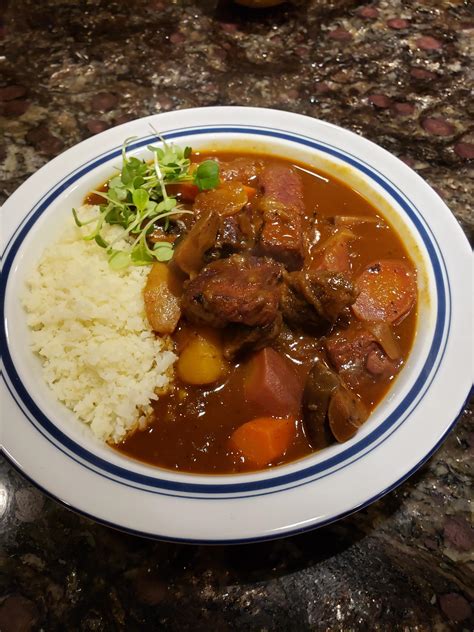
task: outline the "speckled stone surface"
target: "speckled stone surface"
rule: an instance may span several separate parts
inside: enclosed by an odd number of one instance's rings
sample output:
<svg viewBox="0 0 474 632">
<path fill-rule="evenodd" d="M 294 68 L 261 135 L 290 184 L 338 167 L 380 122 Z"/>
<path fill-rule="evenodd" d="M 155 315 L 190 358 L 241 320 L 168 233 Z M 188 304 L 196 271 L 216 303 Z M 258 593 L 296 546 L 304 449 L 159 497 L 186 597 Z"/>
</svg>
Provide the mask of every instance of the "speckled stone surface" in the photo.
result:
<svg viewBox="0 0 474 632">
<path fill-rule="evenodd" d="M 340 124 L 379 143 L 411 165 L 439 192 L 469 235 L 473 230 L 471 162 L 474 152 L 469 76 L 474 19 L 468 0 L 397 0 L 366 3 L 349 0 L 309 0 L 261 11 L 238 9 L 230 2 L 143 0 L 16 0 L 7 4 L 1 24 L 0 91 L 0 192 L 3 200 L 43 163 L 78 141 L 131 118 L 179 108 L 220 104 L 269 106 L 299 112 Z M 0 631 L 9 632 L 71 630 L 88 631 L 367 630 L 394 631 L 471 630 L 474 623 L 472 607 L 474 537 L 469 486 L 474 448 L 472 409 L 467 409 L 441 449 L 406 483 L 371 507 L 333 525 L 305 535 L 259 545 L 214 548 L 156 543 L 125 535 L 80 517 L 45 497 L 4 462 L 0 472 L 0 507 L 2 523 Z"/>
</svg>

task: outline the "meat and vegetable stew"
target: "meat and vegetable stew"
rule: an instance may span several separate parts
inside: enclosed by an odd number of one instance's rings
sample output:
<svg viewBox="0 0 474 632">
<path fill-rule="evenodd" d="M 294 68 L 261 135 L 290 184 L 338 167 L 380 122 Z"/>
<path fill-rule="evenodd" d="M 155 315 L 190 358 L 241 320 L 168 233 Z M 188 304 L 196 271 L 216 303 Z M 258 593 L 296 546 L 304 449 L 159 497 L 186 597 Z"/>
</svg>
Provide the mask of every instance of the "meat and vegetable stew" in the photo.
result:
<svg viewBox="0 0 474 632">
<path fill-rule="evenodd" d="M 167 190 L 191 212 L 147 234 L 148 243 L 173 244 L 174 252 L 171 261 L 152 263 L 144 292 L 147 319 L 158 335 L 171 335 L 178 357 L 173 388 L 154 403 L 154 414 L 150 426 L 127 437 L 117 448 L 125 454 L 169 469 L 202 473 L 232 473 L 250 471 L 290 462 L 334 443 L 350 440 L 383 397 L 406 359 L 414 337 L 417 293 L 416 271 L 398 235 L 369 202 L 333 176 L 278 158 L 263 155 L 221 152 L 210 155 L 193 155 L 190 160 L 195 167 L 212 157 L 219 167 L 219 180 L 215 187 L 205 190 L 189 182 L 170 185 Z"/>
</svg>

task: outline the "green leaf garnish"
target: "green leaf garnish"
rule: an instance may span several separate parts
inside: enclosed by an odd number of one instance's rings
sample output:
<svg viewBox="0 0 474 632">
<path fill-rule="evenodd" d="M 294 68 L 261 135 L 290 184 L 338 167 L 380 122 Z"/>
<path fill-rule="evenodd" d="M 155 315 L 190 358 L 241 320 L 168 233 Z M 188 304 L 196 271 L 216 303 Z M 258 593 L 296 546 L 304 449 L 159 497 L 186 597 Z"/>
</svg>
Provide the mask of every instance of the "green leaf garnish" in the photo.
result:
<svg viewBox="0 0 474 632">
<path fill-rule="evenodd" d="M 153 255 L 157 260 L 161 262 L 165 262 L 171 260 L 173 253 L 173 247 L 171 243 L 165 242 L 159 242 L 155 244 L 153 250 Z"/>
<path fill-rule="evenodd" d="M 201 191 L 216 188 L 219 184 L 219 166 L 217 162 L 213 160 L 204 160 L 198 167 L 194 175 L 194 182 Z"/>
<path fill-rule="evenodd" d="M 141 240 L 131 253 L 131 261 L 136 265 L 145 265 L 153 262 L 153 256 L 151 252 L 148 248 L 145 241 Z"/>
<path fill-rule="evenodd" d="M 116 271 L 131 265 L 148 265 L 154 261 L 169 261 L 173 255 L 173 245 L 165 241 L 149 245 L 148 236 L 160 225 L 166 232 L 176 216 L 191 212 L 180 206 L 175 197 L 169 195 L 166 188 L 168 184 L 177 184 L 183 182 L 195 182 L 201 191 L 215 188 L 219 183 L 219 166 L 215 160 L 204 160 L 192 174 L 190 170 L 191 164 L 190 158 L 192 151 L 190 147 L 183 148 L 167 143 L 165 139 L 156 134 L 160 141 L 160 146 L 151 145 L 147 147 L 153 155 L 153 161 L 149 163 L 127 154 L 127 145 L 135 139 L 130 137 L 124 141 L 122 148 L 122 166 L 119 173 L 108 181 L 106 191 L 95 191 L 104 201 L 99 206 L 99 214 L 91 219 L 83 221 L 79 218 L 76 209 L 72 210 L 74 221 L 78 227 L 93 224 L 93 229 L 82 238 L 95 241 L 99 247 L 106 249 L 110 267 Z M 124 230 L 109 244 L 102 232 L 105 224 L 121 226 Z M 120 241 L 120 250 L 113 245 Z"/>
<path fill-rule="evenodd" d="M 96 235 L 95 237 L 95 241 L 100 247 L 104 248 L 108 248 L 108 244 L 109 245 L 100 235 Z"/>
<path fill-rule="evenodd" d="M 78 227 L 82 227 L 95 221 L 96 221 L 96 218 L 93 218 L 87 221 L 83 221 L 79 220 L 76 209 L 72 208 L 72 212 L 75 223 Z"/>
<path fill-rule="evenodd" d="M 109 266 L 114 270 L 119 270 L 128 267 L 131 261 L 131 256 L 129 252 L 113 250 L 109 254 L 109 260 L 108 258 Z"/>
<path fill-rule="evenodd" d="M 132 196 L 133 203 L 136 207 L 138 211 L 143 211 L 146 207 L 149 201 L 149 195 L 146 190 L 142 188 L 138 188 L 133 191 Z"/>
</svg>

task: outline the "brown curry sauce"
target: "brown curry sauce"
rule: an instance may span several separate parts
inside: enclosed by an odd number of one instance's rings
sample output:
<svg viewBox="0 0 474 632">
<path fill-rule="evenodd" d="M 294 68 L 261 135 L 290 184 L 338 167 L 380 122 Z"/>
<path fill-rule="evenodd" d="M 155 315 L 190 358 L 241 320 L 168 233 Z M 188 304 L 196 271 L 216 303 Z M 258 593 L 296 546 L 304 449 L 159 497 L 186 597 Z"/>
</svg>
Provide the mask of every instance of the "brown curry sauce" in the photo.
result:
<svg viewBox="0 0 474 632">
<path fill-rule="evenodd" d="M 230 364 L 224 378 L 215 384 L 203 386 L 184 385 L 176 376 L 173 390 L 153 403 L 154 415 L 146 430 L 137 431 L 116 447 L 123 454 L 154 465 L 177 471 L 210 474 L 223 474 L 253 471 L 256 467 L 230 448 L 229 437 L 235 429 L 258 415 L 244 399 L 243 391 L 244 362 Z M 368 216 L 381 218 L 379 223 L 360 223 L 350 229 L 359 237 L 351 243 L 351 266 L 353 279 L 368 264 L 379 259 L 393 258 L 412 262 L 399 236 L 378 213 L 376 208 L 357 192 L 333 176 L 310 167 L 263 155 L 248 154 L 249 157 L 292 165 L 300 172 L 303 181 L 305 207 L 307 211 L 316 214 L 321 235 L 320 242 L 326 238 L 324 220 L 338 216 Z M 285 328 L 272 346 L 291 361 L 296 373 L 304 380 L 316 356 L 325 357 L 320 339 Z M 369 410 L 373 410 L 386 394 L 392 383 L 393 378 L 386 380 L 369 380 L 357 385 L 355 390 Z M 297 431 L 294 440 L 284 456 L 267 467 L 288 463 L 309 455 L 315 451 L 308 441 L 300 415 L 296 422 Z M 403 366 L 413 342 L 416 324 L 416 306 L 401 323 L 392 327 L 401 352 Z M 178 351 L 183 338 L 187 335 L 187 324 L 183 320 L 173 336 Z M 218 152 L 211 155 L 226 161 L 245 154 L 240 153 Z M 96 198 L 88 197 L 85 202 L 97 203 Z M 310 218 L 306 217 L 307 229 Z M 204 159 L 199 154 L 197 160 Z"/>
</svg>

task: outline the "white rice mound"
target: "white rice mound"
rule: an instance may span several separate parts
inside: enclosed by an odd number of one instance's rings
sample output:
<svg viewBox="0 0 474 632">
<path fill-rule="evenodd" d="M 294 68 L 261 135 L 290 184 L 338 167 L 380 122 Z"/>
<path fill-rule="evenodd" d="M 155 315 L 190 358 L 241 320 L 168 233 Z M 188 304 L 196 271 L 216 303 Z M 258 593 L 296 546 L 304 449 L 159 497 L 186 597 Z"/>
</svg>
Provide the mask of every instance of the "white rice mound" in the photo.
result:
<svg viewBox="0 0 474 632">
<path fill-rule="evenodd" d="M 144 427 L 152 410 L 149 402 L 158 398 L 156 391 L 164 392 L 173 378 L 172 366 L 177 358 L 170 348 L 170 339 L 156 337 L 152 331 L 145 314 L 142 292 L 149 270 L 148 266 L 130 266 L 124 270 L 114 271 L 109 268 L 106 252 L 93 241 L 86 241 L 82 238 L 92 227 L 77 228 L 71 218 L 70 224 L 60 240 L 45 250 L 36 268 L 27 281 L 27 287 L 22 300 L 31 334 L 33 351 L 41 358 L 45 380 L 57 397 L 85 423 L 99 439 L 116 444 L 138 426 Z M 86 206 L 78 210 L 82 220 L 97 213 L 97 208 Z M 110 241 L 123 230 L 116 226 L 106 226 L 106 238 Z M 115 244 L 118 249 L 124 242 Z"/>
</svg>

